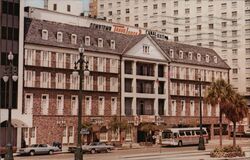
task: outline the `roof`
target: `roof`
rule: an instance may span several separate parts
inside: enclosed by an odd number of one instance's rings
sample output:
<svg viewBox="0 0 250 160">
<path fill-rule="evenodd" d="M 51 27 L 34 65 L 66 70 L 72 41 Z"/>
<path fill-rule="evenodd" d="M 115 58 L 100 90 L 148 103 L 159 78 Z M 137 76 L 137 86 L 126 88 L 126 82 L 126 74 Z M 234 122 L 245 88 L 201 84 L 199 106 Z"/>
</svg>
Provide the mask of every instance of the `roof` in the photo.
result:
<svg viewBox="0 0 250 160">
<path fill-rule="evenodd" d="M 82 43 L 84 48 L 88 51 L 94 51 L 108 53 L 121 54 L 124 50 L 126 46 L 131 40 L 134 37 L 130 35 L 121 34 L 113 32 L 107 31 L 98 30 L 85 27 L 82 27 L 76 26 L 60 23 L 53 22 L 42 20 L 30 19 L 26 19 L 25 24 L 25 42 L 28 43 L 33 43 L 43 45 L 61 47 L 65 48 L 78 49 L 81 43 Z M 41 31 L 44 29 L 48 30 L 48 40 L 44 40 L 43 41 Z M 63 42 L 57 42 L 56 36 L 58 31 L 63 33 Z M 90 36 L 90 46 L 85 46 L 85 44 L 81 42 L 83 42 L 85 36 Z M 77 44 L 72 44 L 71 41 L 71 34 L 76 34 L 77 36 Z M 97 42 L 98 42 L 98 38 L 102 38 L 103 40 L 103 47 L 98 47 Z M 110 40 L 114 40 L 115 42 L 115 49 L 111 49 L 110 44 Z"/>
<path fill-rule="evenodd" d="M 154 37 L 151 38 L 156 42 L 156 43 L 165 53 L 171 60 L 172 62 L 176 62 L 181 63 L 199 65 L 204 66 L 221 68 L 230 69 L 230 68 L 221 58 L 213 49 L 196 46 L 185 44 L 168 41 L 161 40 Z M 193 53 L 192 59 L 191 61 L 188 57 L 188 53 L 191 52 Z M 183 51 L 183 59 L 179 58 L 179 51 Z M 174 56 L 173 59 L 170 55 L 170 52 L 171 48 L 174 52 Z M 198 62 L 197 57 L 198 52 L 201 56 L 201 61 L 199 61 Z M 206 62 L 206 56 L 207 54 L 210 58 L 210 62 Z M 217 63 L 215 63 L 213 59 L 214 57 L 215 55 L 217 58 Z"/>
<path fill-rule="evenodd" d="M 49 46 L 53 46 L 65 48 L 76 49 L 82 44 L 86 51 L 90 51 L 122 55 L 123 54 L 133 47 L 140 41 L 149 35 L 141 35 L 135 36 L 117 33 L 109 31 L 100 30 L 72 25 L 42 20 L 33 19 L 29 19 L 25 18 L 25 43 L 37 44 Z M 173 62 L 211 67 L 216 68 L 231 69 L 219 56 L 213 49 L 206 48 L 184 44 L 158 39 L 156 37 L 150 36 L 149 39 L 162 50 L 167 57 Z M 58 31 L 63 33 L 63 42 L 57 42 L 56 36 Z M 41 34 L 43 29 L 48 30 L 48 40 L 43 40 Z M 77 35 L 77 43 L 72 45 L 71 41 L 71 37 L 72 33 Z M 86 46 L 83 40 L 85 36 L 90 36 L 90 46 Z M 97 43 L 99 38 L 103 38 L 103 47 L 98 47 Z M 111 49 L 110 44 L 110 40 L 115 40 L 115 49 Z M 179 50 L 183 51 L 183 59 L 179 59 Z M 189 51 L 193 53 L 192 60 L 188 59 L 188 55 Z M 172 59 L 170 56 L 170 50 L 173 49 L 174 53 L 174 57 Z M 201 61 L 197 61 L 197 53 L 201 54 Z M 207 63 L 205 59 L 208 54 L 210 57 L 210 61 Z M 217 58 L 217 63 L 214 62 L 213 58 L 215 55 Z"/>
</svg>

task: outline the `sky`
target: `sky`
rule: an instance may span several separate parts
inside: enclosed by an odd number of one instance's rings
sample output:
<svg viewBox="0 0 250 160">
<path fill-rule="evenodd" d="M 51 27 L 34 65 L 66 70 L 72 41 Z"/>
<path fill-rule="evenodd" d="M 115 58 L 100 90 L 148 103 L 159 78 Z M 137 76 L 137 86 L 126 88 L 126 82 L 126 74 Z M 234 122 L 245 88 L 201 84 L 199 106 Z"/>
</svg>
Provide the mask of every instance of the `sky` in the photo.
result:
<svg viewBox="0 0 250 160">
<path fill-rule="evenodd" d="M 44 6 L 44 0 L 25 0 L 25 6 L 31 6 L 41 8 L 45 7 Z M 80 0 L 83 1 L 83 6 L 84 4 L 83 9 L 84 11 L 88 11 L 89 9 L 89 1 L 91 0 Z M 64 0 L 60 0 L 62 1 Z"/>
</svg>

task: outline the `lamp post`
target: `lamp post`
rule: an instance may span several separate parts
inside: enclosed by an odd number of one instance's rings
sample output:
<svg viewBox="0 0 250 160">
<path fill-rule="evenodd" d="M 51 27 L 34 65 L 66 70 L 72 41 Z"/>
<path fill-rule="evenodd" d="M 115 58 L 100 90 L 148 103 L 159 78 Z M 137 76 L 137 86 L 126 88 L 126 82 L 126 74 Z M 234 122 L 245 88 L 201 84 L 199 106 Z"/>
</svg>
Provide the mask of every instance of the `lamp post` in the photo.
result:
<svg viewBox="0 0 250 160">
<path fill-rule="evenodd" d="M 88 61 L 85 60 L 85 56 L 83 55 L 84 53 L 84 49 L 81 44 L 79 51 L 80 57 L 75 63 L 75 65 L 73 73 L 72 73 L 74 77 L 77 77 L 79 72 L 79 91 L 78 95 L 79 99 L 78 104 L 78 119 L 77 140 L 77 147 L 75 153 L 75 160 L 82 160 L 83 158 L 82 148 L 81 143 L 81 134 L 82 118 L 82 105 L 83 89 L 83 85 L 84 79 L 83 81 L 84 75 L 87 76 L 88 76 L 90 72 L 88 68 Z M 77 70 L 77 65 L 79 65 L 79 70 Z M 85 63 L 85 67 L 84 69 L 84 65 Z"/>
<path fill-rule="evenodd" d="M 202 129 L 202 102 L 201 87 L 202 89 L 201 84 L 201 76 L 199 73 L 198 77 L 199 81 L 199 96 L 200 110 L 200 134 L 199 141 L 198 150 L 205 150 L 205 146 L 204 141 Z"/>
<path fill-rule="evenodd" d="M 5 75 L 4 73 L 3 79 L 5 83 L 6 86 L 8 81 L 9 81 L 8 106 L 8 123 L 7 134 L 7 138 L 6 151 L 7 149 L 5 156 L 5 160 L 14 160 L 13 155 L 12 137 L 12 133 L 11 122 L 12 113 L 11 111 L 13 107 L 12 104 L 12 95 L 13 85 L 13 81 L 17 81 L 18 77 L 16 71 L 16 67 L 13 66 L 13 61 L 14 57 L 12 53 L 13 52 L 9 52 L 8 56 L 9 66 L 6 66 L 5 71 Z M 7 101 L 7 99 L 4 100 Z"/>
</svg>

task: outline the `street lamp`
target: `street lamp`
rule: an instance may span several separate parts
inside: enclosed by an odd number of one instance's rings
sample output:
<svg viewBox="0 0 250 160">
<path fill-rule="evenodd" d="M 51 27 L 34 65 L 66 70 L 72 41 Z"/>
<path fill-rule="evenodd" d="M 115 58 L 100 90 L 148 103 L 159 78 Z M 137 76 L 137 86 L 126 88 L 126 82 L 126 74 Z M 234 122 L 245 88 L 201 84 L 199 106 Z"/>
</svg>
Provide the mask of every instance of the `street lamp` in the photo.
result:
<svg viewBox="0 0 250 160">
<path fill-rule="evenodd" d="M 201 87 L 201 76 L 199 72 L 198 76 L 199 82 L 199 95 L 200 109 L 200 134 L 199 141 L 198 150 L 205 150 L 205 147 L 203 134 L 202 129 L 202 102 Z"/>
<path fill-rule="evenodd" d="M 82 123 L 81 125 L 82 117 L 82 104 L 83 90 L 83 86 L 84 78 L 83 80 L 84 75 L 87 76 L 89 76 L 90 72 L 88 68 L 88 61 L 85 60 L 85 56 L 83 55 L 84 51 L 84 49 L 81 44 L 79 51 L 80 57 L 75 63 L 75 65 L 73 73 L 72 73 L 74 77 L 78 76 L 78 74 L 80 75 L 79 80 L 79 91 L 78 95 L 79 99 L 78 104 L 78 124 L 77 137 L 78 135 L 77 143 L 77 147 L 75 153 L 75 160 L 81 160 L 83 159 L 81 141 L 81 129 Z M 77 70 L 77 65 L 79 65 L 79 70 Z M 84 66 L 85 63 L 85 68 Z"/>
<path fill-rule="evenodd" d="M 9 80 L 9 85 L 8 108 L 8 123 L 7 134 L 7 138 L 6 151 L 7 149 L 5 156 L 5 160 L 14 160 L 13 155 L 12 137 L 11 118 L 12 115 L 11 111 L 13 107 L 12 104 L 12 97 L 13 81 L 16 82 L 18 78 L 16 71 L 16 67 L 13 66 L 13 61 L 14 57 L 12 53 L 13 52 L 9 52 L 8 58 L 9 64 L 9 66 L 6 66 L 5 71 L 5 73 L 3 77 L 2 76 L 4 83 L 5 81 L 5 86 Z"/>
</svg>

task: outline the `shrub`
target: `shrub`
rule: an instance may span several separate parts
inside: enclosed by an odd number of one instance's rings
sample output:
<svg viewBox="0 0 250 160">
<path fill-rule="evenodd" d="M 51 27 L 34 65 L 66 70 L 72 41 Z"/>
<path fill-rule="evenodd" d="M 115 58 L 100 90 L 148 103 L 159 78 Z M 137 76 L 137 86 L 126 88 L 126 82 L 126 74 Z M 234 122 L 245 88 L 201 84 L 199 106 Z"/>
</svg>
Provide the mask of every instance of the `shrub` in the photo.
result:
<svg viewBox="0 0 250 160">
<path fill-rule="evenodd" d="M 226 157 L 242 157 L 244 156 L 244 152 L 242 150 L 240 146 L 232 147 L 234 146 L 229 145 L 228 146 L 224 146 L 223 148 L 216 147 L 210 154 L 211 157 L 217 157 L 215 158 Z"/>
</svg>

